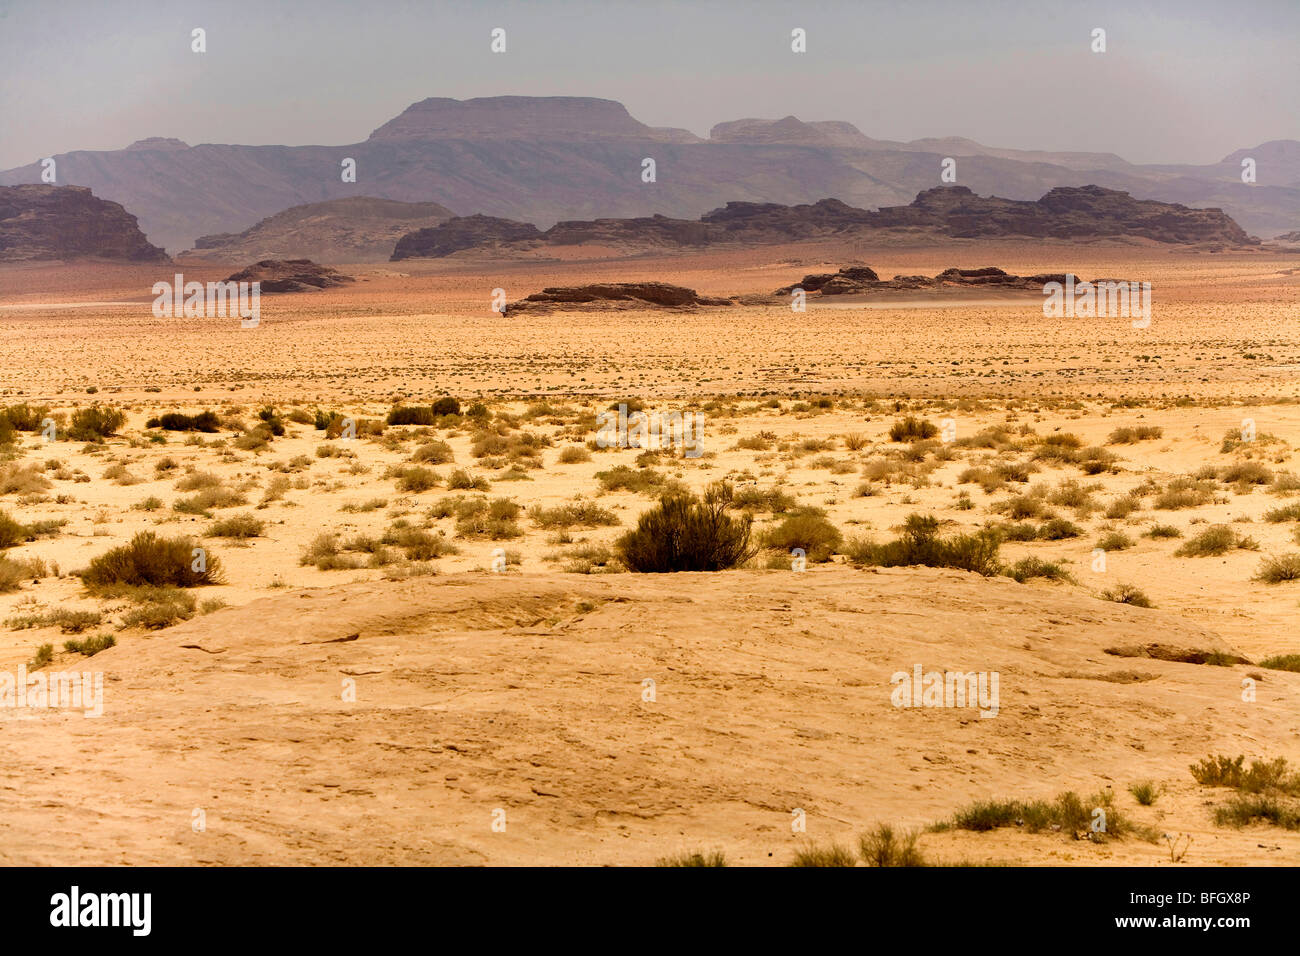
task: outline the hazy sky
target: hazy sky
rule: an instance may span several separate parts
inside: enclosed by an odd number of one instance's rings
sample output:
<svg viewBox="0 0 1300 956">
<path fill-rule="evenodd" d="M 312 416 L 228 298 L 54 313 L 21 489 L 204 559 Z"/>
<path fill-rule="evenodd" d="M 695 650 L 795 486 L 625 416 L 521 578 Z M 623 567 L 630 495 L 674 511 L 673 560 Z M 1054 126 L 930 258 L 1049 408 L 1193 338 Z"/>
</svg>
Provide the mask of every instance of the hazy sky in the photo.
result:
<svg viewBox="0 0 1300 956">
<path fill-rule="evenodd" d="M 901 140 L 954 134 L 1005 147 L 1114 152 L 1134 162 L 1215 162 L 1234 150 L 1274 139 L 1300 139 L 1300 0 L 1203 0 L 1095 2 L 933 0 L 778 3 L 755 2 L 457 2 L 374 0 L 290 2 L 130 2 L 122 0 L 0 0 L 0 169 L 72 149 L 111 149 L 148 136 L 175 136 L 189 143 L 342 144 L 356 142 L 414 101 L 430 96 L 587 95 L 619 100 L 642 122 L 706 133 L 715 122 L 746 117 L 848 120 L 869 136 Z M 1089 35 L 1096 26 L 1107 30 L 1107 53 L 1092 54 Z M 208 53 L 190 52 L 190 30 L 206 28 Z M 493 27 L 507 30 L 507 53 L 489 52 Z M 790 30 L 807 30 L 808 52 L 791 53 Z"/>
</svg>

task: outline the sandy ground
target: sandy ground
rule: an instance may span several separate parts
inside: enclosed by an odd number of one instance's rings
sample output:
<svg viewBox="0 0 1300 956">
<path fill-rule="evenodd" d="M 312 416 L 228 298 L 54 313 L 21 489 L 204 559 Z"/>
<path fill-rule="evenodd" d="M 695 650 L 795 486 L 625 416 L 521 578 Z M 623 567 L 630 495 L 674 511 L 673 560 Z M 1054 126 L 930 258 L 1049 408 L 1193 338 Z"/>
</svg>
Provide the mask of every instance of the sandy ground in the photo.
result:
<svg viewBox="0 0 1300 956">
<path fill-rule="evenodd" d="M 1215 752 L 1300 761 L 1300 675 L 1257 662 L 1299 652 L 1300 584 L 1254 581 L 1263 561 L 1299 551 L 1296 520 L 1267 521 L 1266 513 L 1296 503 L 1300 287 L 1295 259 L 1270 253 L 1178 254 L 1156 247 L 949 243 L 937 248 L 794 247 L 664 259 L 409 263 L 355 268 L 355 288 L 264 299 L 259 329 L 227 319 L 154 319 L 149 288 L 176 268 L 34 264 L 0 268 L 0 404 L 33 403 L 62 418 L 97 401 L 123 409 L 127 422 L 101 445 L 24 433 L 0 458 L 0 511 L 43 532 L 0 553 L 36 570 L 0 600 L 0 671 L 13 672 L 46 643 L 55 649 L 50 670 L 92 668 L 105 674 L 104 716 L 4 710 L 6 863 L 647 863 L 679 851 L 720 848 L 734 864 L 784 864 L 807 839 L 848 842 L 875 822 L 924 827 L 981 798 L 1039 798 L 1112 789 L 1118 809 L 1161 832 L 1192 834 L 1187 864 L 1257 865 L 1300 862 L 1300 836 L 1278 827 L 1221 828 L 1211 818 L 1228 791 L 1198 786 L 1187 765 Z M 494 287 L 515 298 L 547 285 L 618 279 L 675 281 L 714 296 L 762 292 L 857 260 L 887 276 L 993 264 L 1020 274 L 1055 271 L 1151 280 L 1156 302 L 1150 329 L 1119 319 L 1044 319 L 1039 303 L 817 304 L 708 310 L 495 316 L 487 307 Z M 820 509 L 847 541 L 829 560 L 793 574 L 783 551 L 760 552 L 750 570 L 670 577 L 616 573 L 608 548 L 654 501 L 652 494 L 605 490 L 597 473 L 645 465 L 697 492 L 720 480 Z M 1002 561 L 1054 562 L 1070 579 L 1022 583 L 943 570 L 852 568 L 847 540 L 892 538 L 909 513 L 935 514 L 948 533 L 1016 523 L 1008 503 L 1038 501 L 1035 527 L 1054 516 L 1076 526 L 1072 537 L 1003 543 Z M 72 572 L 142 530 L 189 536 L 222 560 L 225 584 L 198 589 L 194 618 L 157 631 L 125 624 L 132 600 L 89 596 Z M 1168 846 L 1135 838 L 1101 843 L 1006 830 L 924 834 L 921 847 L 938 862 L 1114 864 L 1169 862 Z M 487 404 L 494 431 L 539 436 L 539 454 L 482 453 L 472 422 L 331 441 L 309 422 L 316 409 L 381 420 L 395 401 L 423 405 L 446 394 Z M 629 398 L 701 414 L 699 459 L 594 447 L 582 461 L 596 411 Z M 895 709 L 888 677 L 916 666 L 1000 672 L 1003 703 L 994 720 L 967 709 Z M 523 508 L 507 537 L 470 534 L 453 513 L 456 497 L 511 500 Z M 1213 666 L 1106 655 L 1105 649 L 1150 642 L 1237 654 L 1253 663 Z M 608 511 L 606 526 L 546 527 L 526 509 L 579 501 Z M 1045 439 L 1066 434 L 1111 456 L 1097 475 L 1042 454 Z M 404 491 L 396 474 L 430 440 L 448 443 L 432 488 Z M 194 474 L 210 474 L 239 501 L 191 514 L 174 508 Z M 151 416 L 209 409 L 227 419 L 215 436 L 147 429 Z M 401 527 L 423 531 L 455 552 L 420 561 L 374 543 Z M 239 447 L 236 427 L 272 405 L 287 429 L 262 447 Z M 372 546 L 342 552 L 344 569 L 325 570 L 300 560 L 322 533 Z M 1245 545 L 1211 557 L 1174 553 L 1212 525 L 1228 526 Z M 951 429 L 919 447 L 889 440 L 890 425 L 911 414 Z M 66 639 L 113 633 L 118 645 L 89 658 L 61 648 Z M 1201 482 L 1195 504 L 1161 508 L 1159 495 L 1181 478 Z M 209 535 L 231 515 L 252 515 L 263 527 L 246 540 Z M 62 608 L 99 617 L 77 636 L 41 619 Z M 1140 588 L 1154 610 L 1103 600 L 1119 584 Z M 1154 807 L 1137 806 L 1127 787 L 1144 779 L 1165 787 Z M 479 491 L 446 487 L 457 468 L 487 482 Z M 187 279 L 220 279 L 233 268 L 183 265 Z M 1129 538 L 1098 568 L 1095 550 L 1113 532 Z M 783 514 L 756 510 L 757 537 L 782 523 Z M 1114 430 L 1146 426 L 1154 437 L 1116 442 Z M 807 834 L 790 832 L 794 808 L 807 811 Z M 997 426 L 1007 431 L 993 446 L 970 440 Z M 503 575 L 488 571 L 501 547 L 511 562 Z M 355 679 L 356 702 L 341 700 L 343 679 Z M 1237 466 L 1256 468 L 1256 481 L 1232 480 Z M 641 700 L 644 679 L 656 681 L 657 701 Z"/>
</svg>

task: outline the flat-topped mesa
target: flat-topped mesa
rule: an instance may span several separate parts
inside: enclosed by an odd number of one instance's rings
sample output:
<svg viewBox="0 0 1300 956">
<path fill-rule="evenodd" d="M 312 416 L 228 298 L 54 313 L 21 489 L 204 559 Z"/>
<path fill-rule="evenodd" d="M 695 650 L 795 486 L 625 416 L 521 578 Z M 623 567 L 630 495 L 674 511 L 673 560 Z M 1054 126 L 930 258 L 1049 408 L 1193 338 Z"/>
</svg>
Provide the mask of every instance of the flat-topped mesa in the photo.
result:
<svg viewBox="0 0 1300 956">
<path fill-rule="evenodd" d="M 117 203 L 98 198 L 87 187 L 28 184 L 0 188 L 0 261 L 39 260 L 60 260 L 95 258 L 143 262 L 169 262 L 164 250 L 149 243 L 138 225 L 137 219 Z"/>
<path fill-rule="evenodd" d="M 967 289 L 1041 292 L 1047 283 L 1056 282 L 1065 284 L 1066 273 L 1017 276 L 995 267 L 968 269 L 950 268 L 933 277 L 918 275 L 896 275 L 892 280 L 880 280 L 875 271 L 865 266 L 850 266 L 833 273 L 808 274 L 799 282 L 775 290 L 773 296 L 788 296 L 796 289 L 801 289 L 807 294 L 826 296 L 921 290 L 954 290 Z M 1124 281 L 1099 279 L 1094 282 Z"/>
<path fill-rule="evenodd" d="M 699 306 L 729 306 L 735 304 L 731 299 L 706 297 L 689 288 L 658 282 L 634 282 L 630 283 L 601 283 L 564 287 L 550 287 L 506 305 L 506 315 L 518 311 L 539 310 L 543 311 L 584 309 L 607 310 L 656 308 L 689 310 Z"/>
<path fill-rule="evenodd" d="M 323 266 L 306 259 L 279 260 L 264 259 L 226 278 L 224 282 L 259 282 L 261 293 L 278 293 L 312 291 L 344 285 L 356 281 L 352 276 L 345 275 L 330 267 Z"/>
<path fill-rule="evenodd" d="M 566 142 L 611 142 L 676 143 L 701 142 L 697 137 L 685 130 L 653 128 L 637 121 L 620 102 L 592 97 L 565 97 L 498 96 L 459 100 L 434 96 L 415 103 L 371 133 L 369 142 L 400 141 L 507 140 Z"/>
</svg>

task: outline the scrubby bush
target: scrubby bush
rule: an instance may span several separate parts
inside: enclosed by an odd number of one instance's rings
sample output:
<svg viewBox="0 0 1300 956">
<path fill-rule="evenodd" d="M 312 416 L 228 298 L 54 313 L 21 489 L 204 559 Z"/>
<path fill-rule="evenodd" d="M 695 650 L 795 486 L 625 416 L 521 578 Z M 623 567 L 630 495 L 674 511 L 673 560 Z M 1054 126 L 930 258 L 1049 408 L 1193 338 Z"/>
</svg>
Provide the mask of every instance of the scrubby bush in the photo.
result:
<svg viewBox="0 0 1300 956">
<path fill-rule="evenodd" d="M 136 534 L 129 544 L 115 548 L 93 559 L 88 567 L 79 573 L 85 586 L 93 592 L 115 585 L 193 587 L 221 583 L 221 561 L 216 555 L 204 553 L 201 562 L 196 559 L 194 542 L 186 537 L 164 538 L 153 532 L 146 531 Z"/>
<path fill-rule="evenodd" d="M 206 433 L 214 433 L 220 430 L 220 419 L 216 414 L 208 409 L 195 415 L 190 415 L 177 412 L 164 413 L 161 417 L 149 419 L 146 423 L 146 428 L 161 428 L 168 431 L 196 431 Z"/>
<path fill-rule="evenodd" d="M 852 563 L 887 567 L 906 566 L 926 566 L 969 570 L 988 577 L 1002 570 L 998 558 L 1001 539 L 996 531 L 984 529 L 968 534 L 957 534 L 944 539 L 939 537 L 939 522 L 936 517 L 913 514 L 906 519 L 902 535 L 898 539 L 880 544 L 857 541 L 848 553 Z"/>
<path fill-rule="evenodd" d="M 891 426 L 889 434 L 890 440 L 894 442 L 908 442 L 933 438 L 938 434 L 938 427 L 929 421 L 910 416 L 904 419 L 897 421 Z"/>
<path fill-rule="evenodd" d="M 790 553 L 796 548 L 803 549 L 807 561 L 813 563 L 826 562 L 842 543 L 842 534 L 816 509 L 806 509 L 789 515 L 777 526 L 769 530 L 763 535 L 762 542 L 765 548 Z"/>
<path fill-rule="evenodd" d="M 80 409 L 73 413 L 68 433 L 69 437 L 78 441 L 97 442 L 114 434 L 125 422 L 125 415 L 121 411 L 110 406 L 95 405 L 88 408 Z"/>
<path fill-rule="evenodd" d="M 675 492 L 665 495 L 656 506 L 641 515 L 636 528 L 621 536 L 614 545 L 622 562 L 631 570 L 637 572 L 715 571 L 736 567 L 750 557 L 751 518 L 747 515 L 730 516 L 725 494 L 716 486 L 708 490 L 703 498 L 684 492 Z"/>
</svg>

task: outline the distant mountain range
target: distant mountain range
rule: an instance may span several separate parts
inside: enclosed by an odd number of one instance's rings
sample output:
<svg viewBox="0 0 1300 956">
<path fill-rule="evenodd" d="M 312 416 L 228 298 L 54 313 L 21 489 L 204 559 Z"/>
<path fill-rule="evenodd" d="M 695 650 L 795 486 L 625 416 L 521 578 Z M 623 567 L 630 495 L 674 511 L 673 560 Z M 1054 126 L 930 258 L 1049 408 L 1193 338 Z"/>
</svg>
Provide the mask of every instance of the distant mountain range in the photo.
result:
<svg viewBox="0 0 1300 956">
<path fill-rule="evenodd" d="M 613 247 L 629 252 L 678 247 L 699 247 L 735 243 L 754 244 L 827 239 L 865 239 L 882 232 L 929 237 L 988 239 L 1008 237 L 1073 239 L 1137 238 L 1168 243 L 1240 247 L 1259 243 L 1220 209 L 1195 209 L 1151 200 L 1138 200 L 1121 191 L 1095 186 L 1054 188 L 1036 202 L 979 196 L 961 185 L 923 190 L 910 205 L 864 210 L 831 198 L 804 205 L 733 202 L 691 221 L 660 216 L 561 222 L 543 232 L 531 224 L 481 215 L 458 217 L 404 235 L 396 244 L 392 260 L 444 257 L 466 249 L 497 252 L 589 244 Z"/>
<path fill-rule="evenodd" d="M 1300 142 L 1286 139 L 1239 150 L 1213 165 L 1135 165 L 1109 153 L 1002 150 L 957 138 L 897 142 L 869 138 L 849 123 L 746 119 L 718 124 L 704 140 L 687 131 L 645 126 L 614 101 L 578 97 L 493 97 L 461 101 L 436 97 L 416 103 L 375 130 L 365 142 L 340 146 L 188 145 L 175 139 L 151 138 L 114 151 L 77 151 L 55 155 L 58 183 L 92 187 L 96 196 L 120 203 L 136 215 L 149 240 L 176 253 L 213 234 L 238 234 L 290 207 L 358 196 L 436 204 L 463 215 L 479 213 L 548 227 L 561 220 L 661 215 L 690 220 L 732 201 L 804 205 L 829 197 L 867 209 L 905 203 L 919 192 L 940 184 L 940 165 L 945 156 L 957 159 L 956 182 L 980 194 L 1032 201 L 1057 186 L 1101 185 L 1143 198 L 1223 209 L 1247 231 L 1267 238 L 1300 229 Z M 32 164 L 0 173 L 0 186 L 41 181 L 38 158 Z M 1241 160 L 1255 160 L 1257 184 L 1241 183 Z M 356 182 L 342 182 L 343 160 L 356 162 Z M 655 182 L 641 181 L 645 158 L 655 159 Z"/>
</svg>

